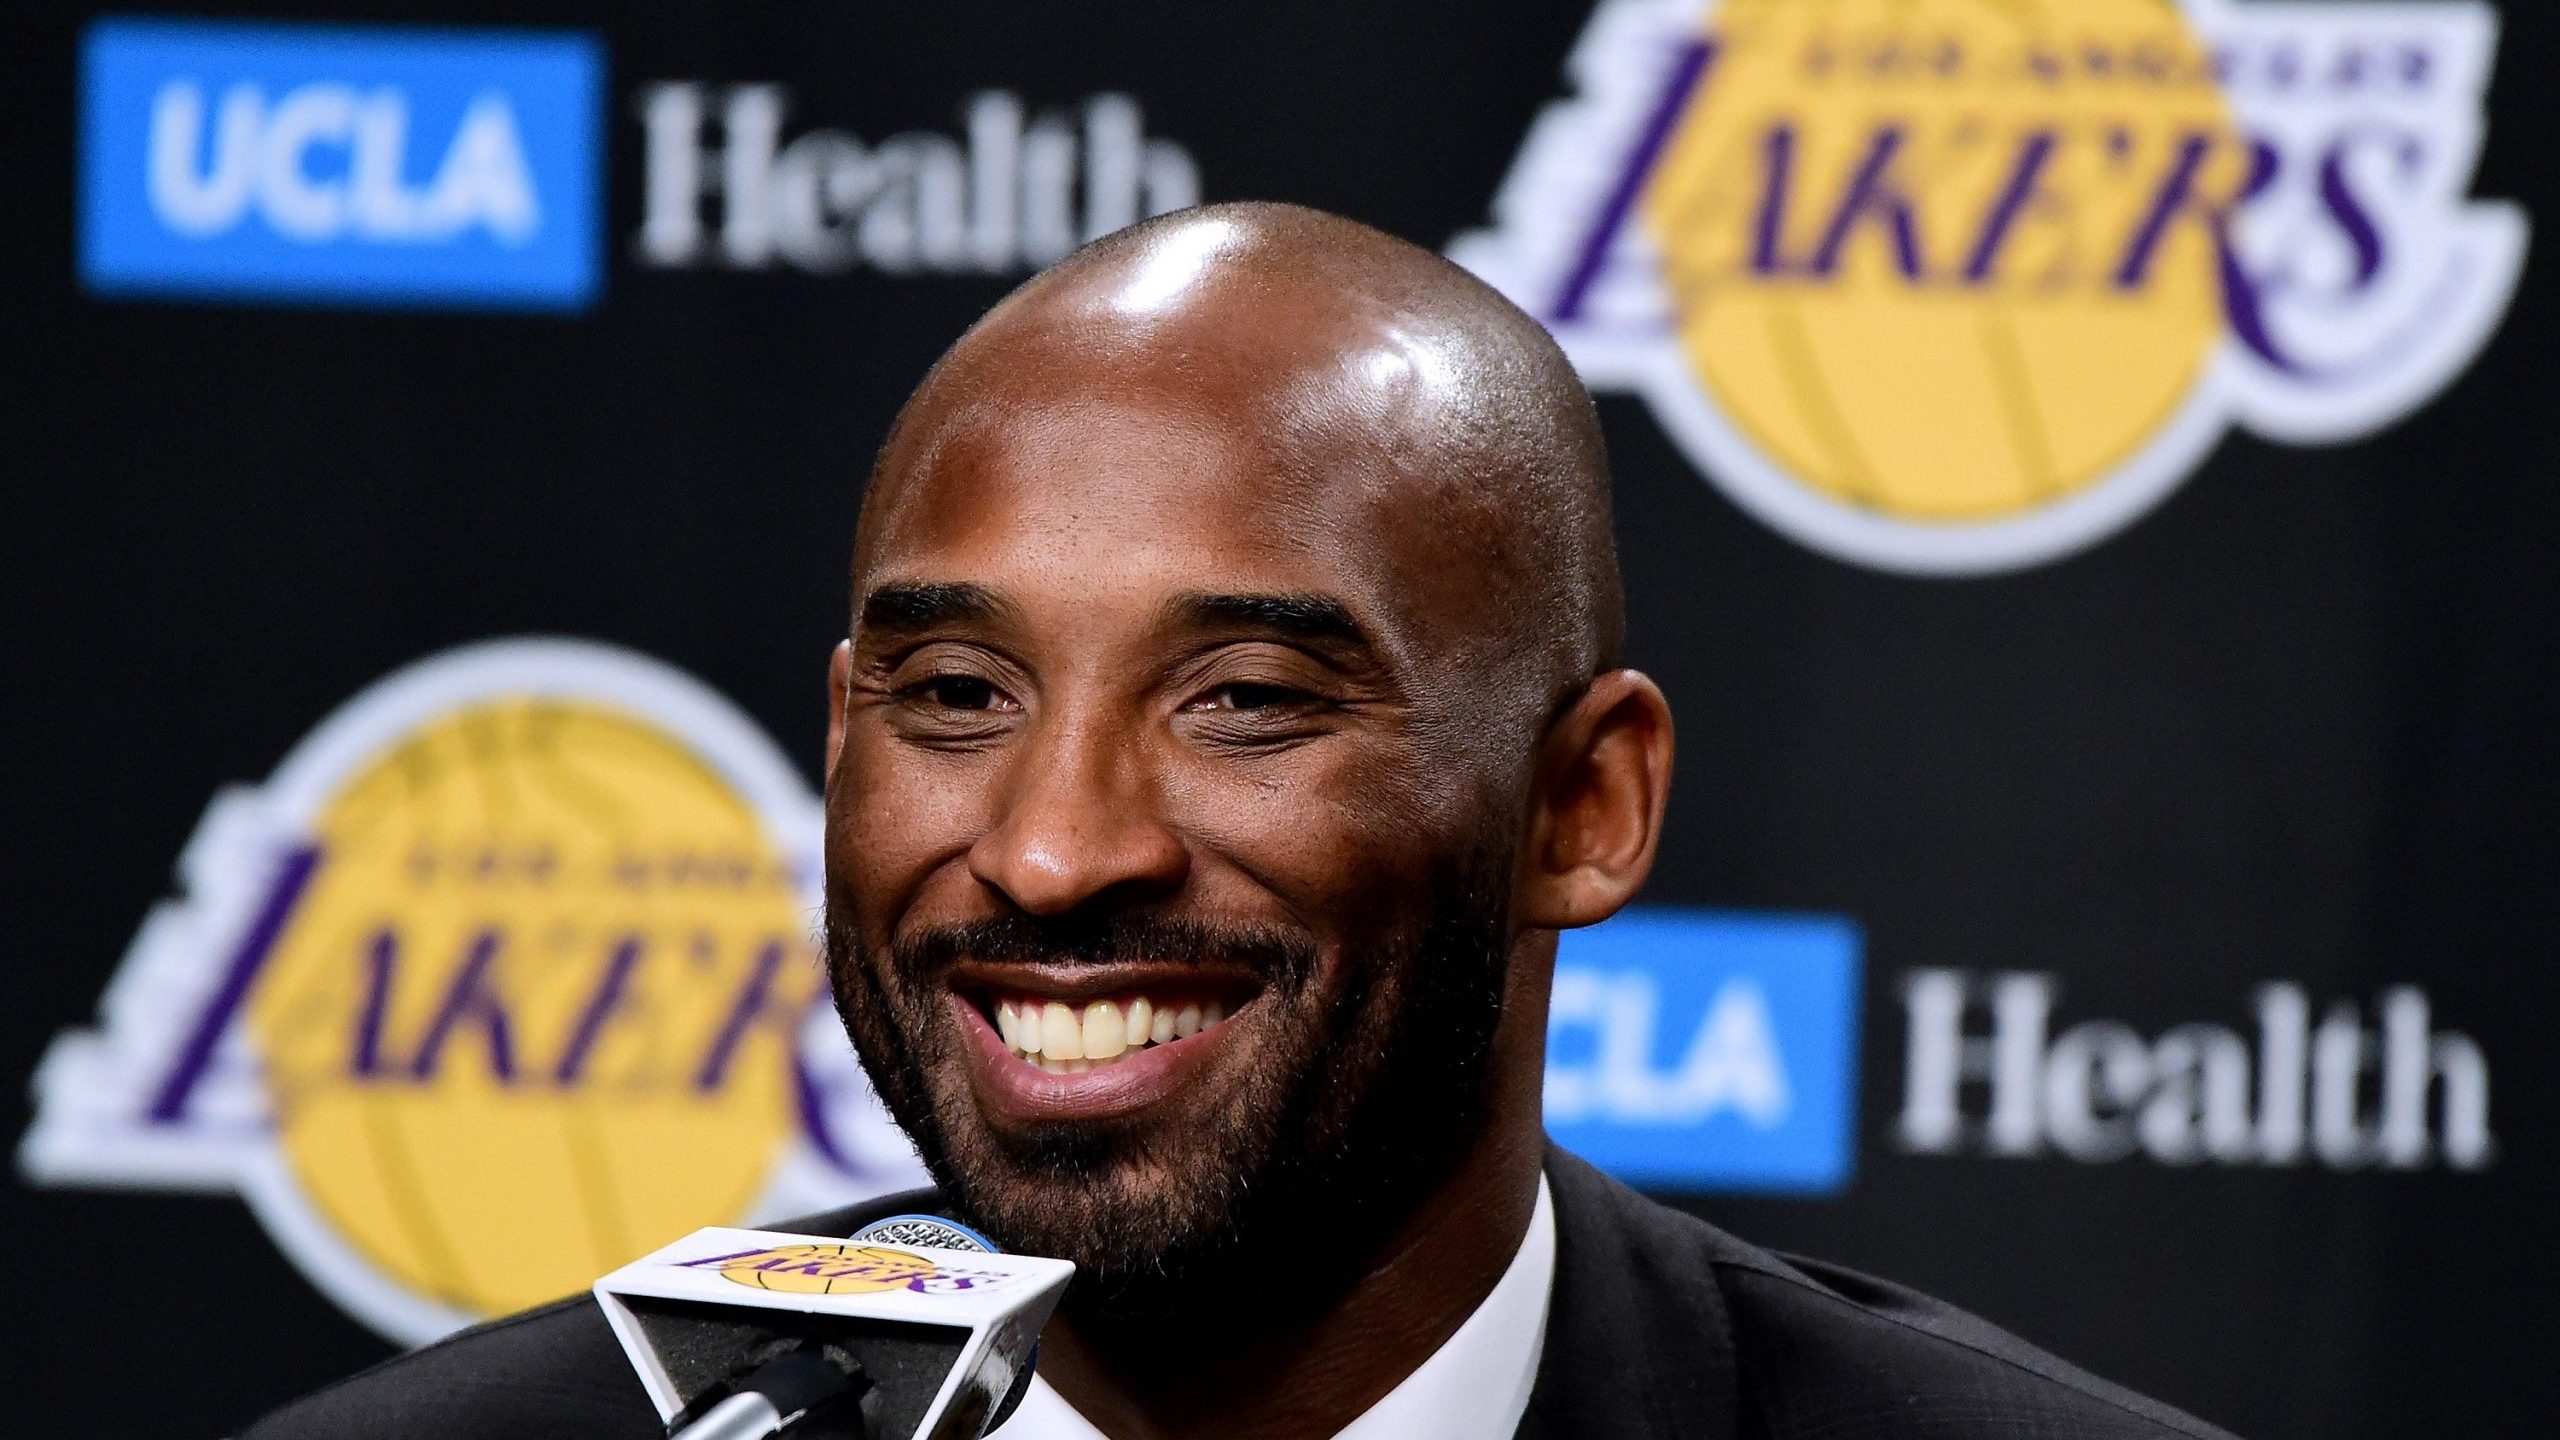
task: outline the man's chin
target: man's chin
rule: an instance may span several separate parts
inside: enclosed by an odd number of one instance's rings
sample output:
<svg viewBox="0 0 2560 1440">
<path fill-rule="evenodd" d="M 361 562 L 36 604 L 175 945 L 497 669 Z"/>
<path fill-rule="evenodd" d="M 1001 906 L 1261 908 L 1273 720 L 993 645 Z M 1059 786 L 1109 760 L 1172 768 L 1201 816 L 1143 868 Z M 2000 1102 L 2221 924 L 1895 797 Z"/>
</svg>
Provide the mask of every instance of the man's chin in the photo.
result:
<svg viewBox="0 0 2560 1440">
<path fill-rule="evenodd" d="M 1234 1222 L 1223 1177 L 1231 1173 L 1229 1156 L 1172 1156 L 1126 1121 L 1050 1122 L 1001 1138 L 982 1131 L 947 1158 L 949 1196 L 972 1220 L 1010 1248 L 1074 1261 L 1085 1274 L 1163 1273 L 1184 1255 L 1214 1247 Z"/>
</svg>

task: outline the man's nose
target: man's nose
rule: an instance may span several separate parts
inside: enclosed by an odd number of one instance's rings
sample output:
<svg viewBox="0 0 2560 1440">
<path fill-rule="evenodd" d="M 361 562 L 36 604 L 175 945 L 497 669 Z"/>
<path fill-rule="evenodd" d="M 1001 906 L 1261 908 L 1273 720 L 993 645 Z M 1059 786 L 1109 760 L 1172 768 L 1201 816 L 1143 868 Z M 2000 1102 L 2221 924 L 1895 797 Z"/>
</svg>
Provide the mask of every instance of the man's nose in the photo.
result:
<svg viewBox="0 0 2560 1440">
<path fill-rule="evenodd" d="M 1019 760 L 993 827 L 972 846 L 968 858 L 973 874 L 1025 913 L 1055 916 L 1101 900 L 1116 903 L 1160 898 L 1179 888 L 1188 874 L 1189 852 L 1183 840 L 1159 815 L 1156 787 L 1135 747 L 1102 733 L 1078 727 L 1035 740 Z"/>
</svg>

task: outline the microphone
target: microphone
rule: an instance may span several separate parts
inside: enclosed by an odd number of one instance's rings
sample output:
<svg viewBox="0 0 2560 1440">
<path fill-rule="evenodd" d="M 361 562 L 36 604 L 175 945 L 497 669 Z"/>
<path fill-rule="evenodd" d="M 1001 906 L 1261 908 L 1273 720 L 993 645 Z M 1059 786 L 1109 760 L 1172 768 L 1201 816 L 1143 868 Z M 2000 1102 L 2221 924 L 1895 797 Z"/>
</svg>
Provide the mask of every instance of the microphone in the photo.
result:
<svg viewBox="0 0 2560 1440">
<path fill-rule="evenodd" d="M 616 1270 L 594 1285 L 595 1296 L 671 1436 L 683 1440 L 976 1440 L 1008 1418 L 1029 1383 L 1039 1334 L 1075 1268 L 1067 1261 L 999 1253 L 975 1232 L 938 1217 L 906 1214 L 874 1222 L 849 1240 L 712 1226 Z"/>
</svg>

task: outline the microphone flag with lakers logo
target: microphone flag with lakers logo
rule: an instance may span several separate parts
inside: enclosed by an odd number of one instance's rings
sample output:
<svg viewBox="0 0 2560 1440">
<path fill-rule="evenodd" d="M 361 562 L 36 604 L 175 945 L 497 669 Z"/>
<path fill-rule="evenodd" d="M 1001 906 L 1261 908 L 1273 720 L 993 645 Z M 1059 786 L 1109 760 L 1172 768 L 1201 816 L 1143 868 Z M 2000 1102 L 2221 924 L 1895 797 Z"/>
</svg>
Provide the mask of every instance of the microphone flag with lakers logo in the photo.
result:
<svg viewBox="0 0 2560 1440">
<path fill-rule="evenodd" d="M 1039 1334 L 1075 1269 L 1066 1261 L 998 1253 L 981 1246 L 974 1233 L 931 1217 L 901 1216 L 905 1231 L 956 1240 L 957 1246 L 874 1243 L 878 1224 L 851 1240 L 712 1227 L 625 1266 L 597 1282 L 593 1292 L 663 1421 L 676 1436 L 759 1436 L 786 1432 L 816 1440 L 973 1440 L 1002 1423 L 1028 1384 Z"/>
</svg>

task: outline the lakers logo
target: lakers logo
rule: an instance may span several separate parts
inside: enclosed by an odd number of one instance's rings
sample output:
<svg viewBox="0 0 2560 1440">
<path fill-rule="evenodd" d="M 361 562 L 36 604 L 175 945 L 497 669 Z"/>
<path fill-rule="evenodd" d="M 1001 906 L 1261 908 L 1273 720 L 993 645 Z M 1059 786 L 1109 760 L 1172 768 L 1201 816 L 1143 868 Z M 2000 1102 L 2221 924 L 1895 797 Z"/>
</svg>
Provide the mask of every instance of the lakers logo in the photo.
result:
<svg viewBox="0 0 2560 1440">
<path fill-rule="evenodd" d="M 874 1293 L 896 1289 L 927 1290 L 940 1273 L 933 1262 L 915 1253 L 886 1247 L 845 1244 L 808 1243 L 773 1247 L 691 1264 L 713 1263 L 721 1277 L 749 1287 L 801 1294 Z"/>
<path fill-rule="evenodd" d="M 2475 158 L 2496 17 L 2486 6 L 2172 4 L 2163 0 L 1608 0 L 1571 62 L 1582 95 L 1544 120 L 1496 202 L 1497 229 L 1460 238 L 1451 252 L 1549 324 L 1594 386 L 1639 392 L 1707 475 L 1751 513 L 1818 550 L 1878 567 L 1933 575 L 2009 569 L 2069 554 L 2131 522 L 2180 483 L 2233 423 L 2295 444 L 2353 440 L 2422 406 L 2468 364 L 2506 310 L 2526 242 L 2524 218 L 2510 207 L 2458 201 Z"/>
<path fill-rule="evenodd" d="M 653 661 L 600 647 L 545 640 L 484 645 L 425 662 L 382 683 L 318 729 L 263 791 L 218 800 L 188 857 L 190 898 L 153 918 L 118 981 L 107 1034 L 66 1036 L 39 1074 L 41 1108 L 22 1160 L 39 1180 L 227 1184 L 246 1194 L 287 1253 L 355 1314 L 406 1340 L 571 1292 L 672 1234 L 845 1199 L 913 1178 L 905 1163 L 867 1169 L 852 1158 L 865 1100 L 812 1052 L 838 1051 L 809 940 L 816 804 L 766 740 L 716 696 Z"/>
<path fill-rule="evenodd" d="M 808 1241 L 769 1245 L 670 1262 L 673 1268 L 711 1272 L 734 1284 L 791 1294 L 855 1294 L 903 1291 L 921 1295 L 948 1295 L 998 1289 L 1019 1282 L 1020 1276 L 942 1257 L 938 1259 L 898 1247 L 864 1243 L 859 1238 L 847 1243 Z"/>
</svg>

